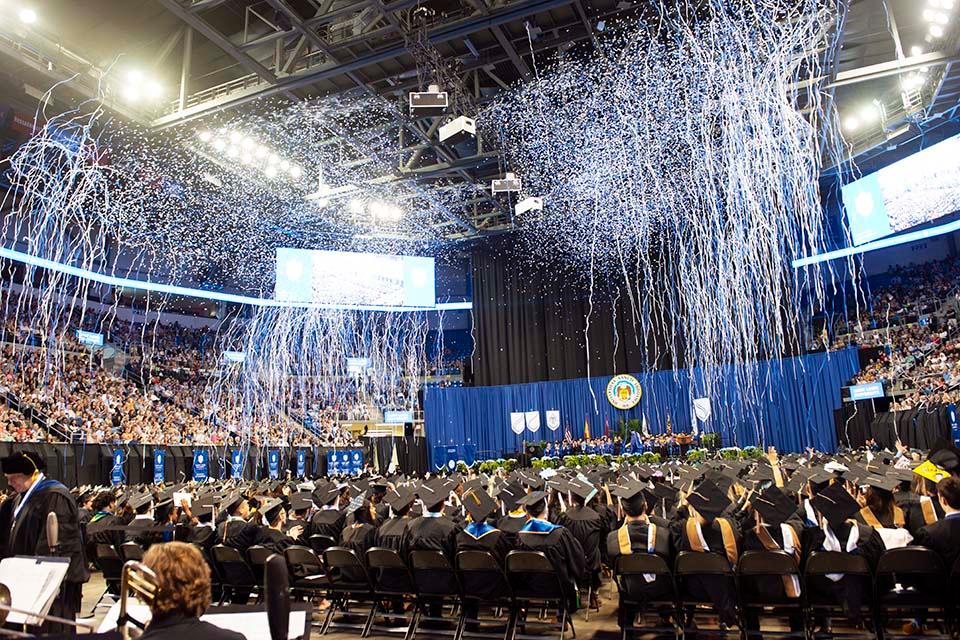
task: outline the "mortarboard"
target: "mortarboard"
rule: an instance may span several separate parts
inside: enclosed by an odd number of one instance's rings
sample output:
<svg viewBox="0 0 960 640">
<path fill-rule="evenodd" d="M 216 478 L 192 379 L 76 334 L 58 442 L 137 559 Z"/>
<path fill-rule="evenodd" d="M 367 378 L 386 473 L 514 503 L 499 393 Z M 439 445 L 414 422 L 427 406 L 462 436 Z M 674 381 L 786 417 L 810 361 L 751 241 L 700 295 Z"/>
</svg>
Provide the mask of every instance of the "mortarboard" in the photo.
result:
<svg viewBox="0 0 960 640">
<path fill-rule="evenodd" d="M 710 480 L 705 480 L 698 484 L 687 498 L 688 503 L 699 513 L 709 520 L 713 519 L 720 515 L 727 507 L 730 503 L 729 499 L 716 483 Z"/>
<path fill-rule="evenodd" d="M 312 495 L 309 491 L 303 491 L 294 493 L 289 496 L 290 509 L 294 511 L 301 511 L 309 509 L 314 506 Z"/>
<path fill-rule="evenodd" d="M 544 491 L 534 491 L 517 500 L 517 504 L 521 506 L 531 506 L 546 499 L 547 495 Z"/>
<path fill-rule="evenodd" d="M 481 489 L 474 489 L 466 492 L 463 496 L 462 503 L 472 518 L 474 522 L 481 522 L 497 509 L 498 505 L 486 492 Z"/>
<path fill-rule="evenodd" d="M 518 484 L 509 483 L 500 487 L 495 495 L 503 504 L 505 509 L 509 511 L 515 510 L 524 494 L 523 487 Z"/>
<path fill-rule="evenodd" d="M 383 501 L 395 511 L 399 510 L 410 505 L 415 497 L 415 493 L 411 487 L 401 486 L 397 486 L 396 488 L 388 491 Z"/>
<path fill-rule="evenodd" d="M 769 487 L 759 495 L 753 497 L 751 504 L 759 513 L 765 523 L 772 525 L 779 525 L 791 518 L 797 509 L 797 504 L 780 489 L 776 487 Z"/>
<path fill-rule="evenodd" d="M 872 474 L 861 477 L 858 481 L 858 485 L 866 485 L 874 488 L 892 492 L 897 489 L 901 481 L 896 477 L 892 475 L 886 475 L 881 470 Z"/>
<path fill-rule="evenodd" d="M 270 499 L 261 506 L 260 511 L 268 523 L 271 523 L 276 518 L 283 506 L 282 501 L 277 499 Z"/>
<path fill-rule="evenodd" d="M 860 506 L 841 484 L 837 483 L 825 488 L 814 496 L 811 502 L 813 507 L 827 520 L 831 527 L 839 526 L 859 510 Z"/>
<path fill-rule="evenodd" d="M 128 500 L 129 505 L 135 510 L 137 510 L 153 502 L 153 496 L 149 493 L 144 493 L 142 494 L 133 494 Z"/>
</svg>

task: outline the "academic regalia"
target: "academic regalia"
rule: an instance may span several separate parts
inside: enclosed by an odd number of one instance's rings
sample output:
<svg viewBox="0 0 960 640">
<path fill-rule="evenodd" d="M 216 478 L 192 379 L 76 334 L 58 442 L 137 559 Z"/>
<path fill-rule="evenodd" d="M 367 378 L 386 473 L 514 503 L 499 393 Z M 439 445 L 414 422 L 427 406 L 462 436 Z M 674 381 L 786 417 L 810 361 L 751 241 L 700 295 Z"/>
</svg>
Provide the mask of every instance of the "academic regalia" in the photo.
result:
<svg viewBox="0 0 960 640">
<path fill-rule="evenodd" d="M 125 534 L 125 541 L 130 542 L 135 542 L 142 547 L 146 548 L 155 542 L 161 541 L 159 533 L 144 531 L 147 529 L 151 529 L 156 526 L 152 516 L 136 516 L 127 526 Z"/>
<path fill-rule="evenodd" d="M 953 514 L 939 520 L 933 524 L 923 527 L 918 531 L 915 542 L 938 553 L 944 561 L 944 566 L 949 570 L 956 565 L 957 560 L 960 556 L 960 514 Z"/>
<path fill-rule="evenodd" d="M 501 531 L 491 524 L 484 522 L 477 523 L 471 522 L 461 531 L 457 534 L 455 540 L 457 552 L 468 550 L 477 551 L 486 551 L 492 554 L 502 566 L 506 555 L 510 550 L 506 537 Z"/>
<path fill-rule="evenodd" d="M 869 581 L 856 580 L 849 576 L 842 576 L 835 580 L 825 577 L 816 577 L 807 580 L 807 588 L 813 593 L 828 595 L 835 603 L 844 605 L 845 612 L 853 621 L 858 621 L 860 608 L 871 594 L 872 586 Z M 870 568 L 875 568 L 879 558 L 885 550 L 884 543 L 878 532 L 871 527 L 852 521 L 848 521 L 830 529 L 840 544 L 840 550 L 863 556 Z M 839 550 L 829 548 L 825 544 L 827 537 L 822 528 L 809 528 L 809 551 L 826 550 Z M 850 539 L 856 529 L 856 540 Z"/>
<path fill-rule="evenodd" d="M 680 521 L 682 525 L 676 532 L 677 536 L 675 545 L 678 551 L 708 551 L 722 555 L 729 561 L 731 568 L 735 567 L 742 549 L 742 543 L 737 526 L 732 520 L 725 518 L 716 518 L 703 525 L 699 524 L 695 518 L 689 518 Z M 734 581 L 722 576 L 693 576 L 685 580 L 686 588 L 696 597 L 713 602 L 723 623 L 732 624 L 736 623 L 736 610 L 737 596 Z M 706 545 L 705 549 L 696 533 L 698 531 Z"/>
<path fill-rule="evenodd" d="M 124 525 L 121 519 L 113 514 L 106 512 L 96 512 L 91 518 L 87 528 L 86 539 L 87 543 L 86 550 L 86 557 L 94 562 L 96 558 L 96 544 L 103 544 L 112 545 L 118 552 L 125 538 L 124 533 L 121 529 Z"/>
<path fill-rule="evenodd" d="M 410 541 L 410 550 L 434 550 L 443 552 L 446 557 L 452 561 L 455 549 L 455 537 L 460 528 L 449 519 L 443 516 L 433 517 L 425 515 L 411 520 L 408 528 Z"/>
<path fill-rule="evenodd" d="M 672 558 L 670 532 L 668 528 L 659 526 L 647 520 L 626 522 L 619 528 L 608 533 L 605 540 L 606 554 L 611 565 L 615 565 L 617 557 L 636 553 L 653 553 L 664 559 L 668 567 L 672 567 L 673 562 Z M 650 582 L 643 576 L 624 577 L 624 587 L 631 599 L 643 601 L 655 600 L 669 596 L 673 590 L 671 576 L 655 576 Z M 617 612 L 621 627 L 638 613 L 632 609 L 623 609 Z"/>
<path fill-rule="evenodd" d="M 517 549 L 542 552 L 547 556 L 554 568 L 567 595 L 569 613 L 577 610 L 577 595 L 576 584 L 586 574 L 585 554 L 582 547 L 567 528 L 537 519 L 530 519 L 521 529 L 517 537 L 518 541 Z M 531 585 L 535 590 L 537 585 Z"/>
<path fill-rule="evenodd" d="M 353 550 L 361 560 L 365 562 L 366 552 L 368 549 L 374 546 L 377 530 L 374 525 L 367 523 L 351 524 L 344 528 L 341 534 L 339 541 L 340 546 Z"/>
<path fill-rule="evenodd" d="M 377 531 L 376 542 L 376 546 L 391 549 L 399 553 L 401 557 L 406 558 L 408 552 L 409 540 L 409 532 L 408 530 L 411 520 L 408 516 L 390 518 L 384 521 Z"/>
<path fill-rule="evenodd" d="M 254 540 L 257 538 L 260 526 L 237 517 L 230 517 L 225 521 L 216 527 L 216 539 L 217 543 L 245 552 L 249 547 L 254 545 Z"/>
<path fill-rule="evenodd" d="M 237 632 L 224 629 L 192 617 L 188 618 L 177 613 L 154 617 L 141 637 L 142 640 L 243 640 L 244 636 Z"/>
<path fill-rule="evenodd" d="M 69 558 L 69 567 L 59 592 L 50 610 L 50 614 L 73 620 L 79 611 L 82 597 L 82 584 L 89 579 L 79 522 L 79 513 L 74 497 L 63 484 L 40 475 L 25 501 L 23 493 L 5 501 L 0 506 L 0 549 L 4 558 L 17 555 L 38 556 L 52 556 L 47 542 L 46 521 L 49 513 L 56 513 L 58 520 L 59 543 L 56 555 Z M 61 625 L 49 623 L 43 626 L 44 631 L 60 631 Z M 18 504 L 21 510 L 15 514 Z"/>
<path fill-rule="evenodd" d="M 595 591 L 600 587 L 600 577 L 601 559 L 600 546 L 605 541 L 608 529 L 604 520 L 594 509 L 588 506 L 572 506 L 558 516 L 556 523 L 566 528 L 580 544 L 585 554 L 584 563 L 587 574 L 590 578 L 590 584 Z"/>
<path fill-rule="evenodd" d="M 518 511 L 509 513 L 498 520 L 496 525 L 497 529 L 501 531 L 506 540 L 506 544 L 511 548 L 517 548 L 518 542 L 518 534 L 528 520 L 526 513 L 522 509 Z"/>
<path fill-rule="evenodd" d="M 254 539 L 254 544 L 262 546 L 274 552 L 282 555 L 287 548 L 297 544 L 296 540 L 279 531 L 266 527 L 259 527 L 256 535 Z"/>
<path fill-rule="evenodd" d="M 904 509 L 907 529 L 916 537 L 921 529 L 931 525 L 943 519 L 945 515 L 937 497 L 919 496 L 917 500 L 907 505 Z"/>
<path fill-rule="evenodd" d="M 315 514 L 311 521 L 309 531 L 311 535 L 318 535 L 327 536 L 335 540 L 339 540 L 346 521 L 346 513 L 337 509 L 322 509 Z"/>
</svg>

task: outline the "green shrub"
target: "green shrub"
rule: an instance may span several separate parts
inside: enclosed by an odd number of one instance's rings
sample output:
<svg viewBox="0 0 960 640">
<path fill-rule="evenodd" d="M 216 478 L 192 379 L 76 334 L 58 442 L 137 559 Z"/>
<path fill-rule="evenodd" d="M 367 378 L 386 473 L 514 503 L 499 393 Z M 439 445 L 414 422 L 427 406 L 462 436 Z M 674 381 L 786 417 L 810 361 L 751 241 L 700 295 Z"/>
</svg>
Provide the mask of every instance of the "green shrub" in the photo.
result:
<svg viewBox="0 0 960 640">
<path fill-rule="evenodd" d="M 661 462 L 661 454 L 654 452 L 645 452 L 639 456 L 639 461 L 646 464 L 653 464 Z"/>
<path fill-rule="evenodd" d="M 741 453 L 740 449 L 731 447 L 733 448 L 727 448 L 720 450 L 720 455 L 721 459 L 726 460 L 737 460 L 741 458 Z"/>
<path fill-rule="evenodd" d="M 503 465 L 504 470 L 509 473 L 515 470 L 519 465 L 518 460 L 513 458 L 509 458 L 511 459 L 507 459 Z"/>
<path fill-rule="evenodd" d="M 704 449 L 692 449 L 687 452 L 686 461 L 689 463 L 700 463 L 704 462 L 707 458 L 707 451 Z"/>
<path fill-rule="evenodd" d="M 715 449 L 719 447 L 721 442 L 720 433 L 706 433 L 701 436 L 701 445 L 705 448 L 711 449 Z"/>
<path fill-rule="evenodd" d="M 759 459 L 764 457 L 764 451 L 758 447 L 753 446 L 749 446 L 743 448 L 741 452 L 741 459 Z"/>
</svg>

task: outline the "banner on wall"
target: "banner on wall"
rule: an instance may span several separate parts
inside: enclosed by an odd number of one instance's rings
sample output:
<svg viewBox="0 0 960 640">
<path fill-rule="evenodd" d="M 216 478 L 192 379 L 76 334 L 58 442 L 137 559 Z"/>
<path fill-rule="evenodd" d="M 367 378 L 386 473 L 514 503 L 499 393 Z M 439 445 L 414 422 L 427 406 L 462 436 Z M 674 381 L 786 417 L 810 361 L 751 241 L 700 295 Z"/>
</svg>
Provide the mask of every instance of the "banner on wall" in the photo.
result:
<svg viewBox="0 0 960 640">
<path fill-rule="evenodd" d="M 357 449 L 327 451 L 327 471 L 328 475 L 356 475 L 363 471 L 363 455 L 361 450 Z"/>
<path fill-rule="evenodd" d="M 111 473 L 111 484 L 116 485 L 125 484 L 124 458 L 122 449 L 114 449 L 112 458 L 113 462 Z"/>
<path fill-rule="evenodd" d="M 540 427 L 540 415 L 539 411 L 529 411 L 524 413 L 525 419 L 526 429 L 532 433 L 536 433 Z"/>
<path fill-rule="evenodd" d="M 241 479 L 243 475 L 244 462 L 242 450 L 236 449 L 231 451 L 230 468 L 230 477 L 233 479 Z"/>
<path fill-rule="evenodd" d="M 550 431 L 556 431 L 560 426 L 560 414 L 559 410 L 549 410 L 545 411 L 546 425 Z"/>
<path fill-rule="evenodd" d="M 193 461 L 193 481 L 198 482 L 204 482 L 208 479 L 209 457 L 207 452 L 203 450 L 194 450 Z"/>
<path fill-rule="evenodd" d="M 165 472 L 165 463 L 166 451 L 162 449 L 155 449 L 153 456 L 154 465 L 153 470 L 153 484 L 161 484 L 164 482 Z"/>
<path fill-rule="evenodd" d="M 516 435 L 520 435 L 526 427 L 525 416 L 524 412 L 511 412 L 510 415 L 511 429 Z"/>
<path fill-rule="evenodd" d="M 268 474 L 270 479 L 279 479 L 279 452 L 276 450 L 268 450 Z"/>
<path fill-rule="evenodd" d="M 955 404 L 952 403 L 947 406 L 947 415 L 951 430 L 952 439 L 955 445 L 960 446 L 960 421 L 958 421 L 957 408 Z"/>
<path fill-rule="evenodd" d="M 302 478 L 306 475 L 306 469 L 305 465 L 306 455 L 304 450 L 301 449 L 296 451 L 296 469 L 297 477 Z"/>
</svg>

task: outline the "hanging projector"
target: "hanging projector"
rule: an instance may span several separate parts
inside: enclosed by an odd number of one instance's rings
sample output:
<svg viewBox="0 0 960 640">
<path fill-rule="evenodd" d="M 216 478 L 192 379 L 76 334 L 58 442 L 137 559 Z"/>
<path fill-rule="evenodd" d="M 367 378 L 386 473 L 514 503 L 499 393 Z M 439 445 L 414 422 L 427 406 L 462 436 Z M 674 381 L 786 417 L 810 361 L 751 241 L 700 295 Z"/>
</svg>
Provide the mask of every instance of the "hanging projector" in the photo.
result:
<svg viewBox="0 0 960 640">
<path fill-rule="evenodd" d="M 448 94 L 439 90 L 439 86 L 435 85 L 430 85 L 427 92 L 410 92 L 409 97 L 411 114 L 418 117 L 437 116 L 442 115 L 447 109 L 449 105 Z"/>
<path fill-rule="evenodd" d="M 476 121 L 466 116 L 461 116 L 443 125 L 439 129 L 439 139 L 441 143 L 458 144 L 476 136 Z"/>
<path fill-rule="evenodd" d="M 491 189 L 493 194 L 501 193 L 518 192 L 521 190 L 521 180 L 512 173 L 506 173 L 502 179 L 496 179 L 491 182 Z"/>
<path fill-rule="evenodd" d="M 519 216 L 534 211 L 543 211 L 543 197 L 528 197 L 518 202 L 515 206 L 515 214 Z"/>
</svg>

